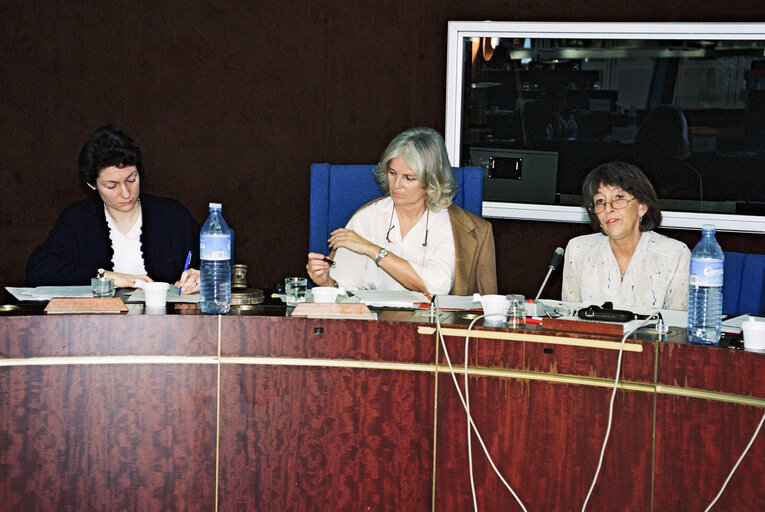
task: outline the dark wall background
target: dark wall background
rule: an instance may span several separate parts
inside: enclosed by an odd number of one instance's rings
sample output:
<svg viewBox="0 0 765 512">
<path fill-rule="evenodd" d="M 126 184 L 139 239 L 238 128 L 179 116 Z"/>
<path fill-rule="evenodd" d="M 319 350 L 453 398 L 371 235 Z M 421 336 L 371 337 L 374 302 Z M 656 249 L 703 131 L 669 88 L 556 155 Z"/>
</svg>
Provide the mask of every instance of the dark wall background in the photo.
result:
<svg viewBox="0 0 765 512">
<path fill-rule="evenodd" d="M 142 191 L 180 199 L 202 223 L 210 201 L 223 202 L 225 219 L 236 229 L 236 260 L 249 265 L 249 285 L 267 288 L 286 275 L 303 274 L 307 244 L 309 166 L 311 162 L 374 163 L 393 135 L 413 125 L 429 125 L 443 132 L 445 109 L 446 41 L 448 20 L 601 21 L 765 21 L 765 4 L 760 0 L 733 0 L 720 4 L 694 1 L 548 0 L 542 2 L 425 0 L 415 1 L 334 0 L 263 2 L 228 1 L 212 6 L 199 2 L 58 2 L 3 2 L 0 19 L 0 216 L 0 286 L 23 286 L 25 259 L 46 235 L 63 207 L 89 193 L 77 176 L 76 157 L 88 134 L 106 123 L 118 124 L 140 144 L 145 160 Z M 534 294 L 553 250 L 573 236 L 589 232 L 586 225 L 494 220 L 501 291 Z M 765 236 L 720 234 L 723 249 L 765 253 Z M 674 231 L 668 234 L 695 245 L 698 233 Z M 545 295 L 560 293 L 558 277 Z"/>
</svg>

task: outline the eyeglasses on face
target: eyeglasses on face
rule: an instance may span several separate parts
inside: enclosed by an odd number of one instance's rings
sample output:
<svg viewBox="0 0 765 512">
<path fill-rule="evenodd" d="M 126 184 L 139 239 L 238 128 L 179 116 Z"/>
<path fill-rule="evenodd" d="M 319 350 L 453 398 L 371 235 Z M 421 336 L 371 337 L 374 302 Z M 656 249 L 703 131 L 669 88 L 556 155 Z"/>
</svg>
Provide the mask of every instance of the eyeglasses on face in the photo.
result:
<svg viewBox="0 0 765 512">
<path fill-rule="evenodd" d="M 610 201 L 598 200 L 594 203 L 592 207 L 587 209 L 591 211 L 596 214 L 602 213 L 605 209 L 607 204 L 610 204 L 612 209 L 617 210 L 626 208 L 630 202 L 635 200 L 636 198 L 632 197 L 634 198 L 628 199 L 621 198 Z"/>
</svg>

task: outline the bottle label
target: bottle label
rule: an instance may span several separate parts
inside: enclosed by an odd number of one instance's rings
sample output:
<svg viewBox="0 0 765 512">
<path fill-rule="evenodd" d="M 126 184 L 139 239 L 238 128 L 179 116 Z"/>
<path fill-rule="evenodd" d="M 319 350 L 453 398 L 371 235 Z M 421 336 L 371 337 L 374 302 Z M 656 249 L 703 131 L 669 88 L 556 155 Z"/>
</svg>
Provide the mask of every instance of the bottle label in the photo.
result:
<svg viewBox="0 0 765 512">
<path fill-rule="evenodd" d="M 697 259 L 692 258 L 690 265 L 690 275 L 689 282 L 691 286 L 723 287 L 724 267 L 724 262 L 719 260 Z"/>
<path fill-rule="evenodd" d="M 231 241 L 229 235 L 200 235 L 200 260 L 212 260 L 217 261 L 226 260 L 230 260 L 231 256 Z"/>
</svg>

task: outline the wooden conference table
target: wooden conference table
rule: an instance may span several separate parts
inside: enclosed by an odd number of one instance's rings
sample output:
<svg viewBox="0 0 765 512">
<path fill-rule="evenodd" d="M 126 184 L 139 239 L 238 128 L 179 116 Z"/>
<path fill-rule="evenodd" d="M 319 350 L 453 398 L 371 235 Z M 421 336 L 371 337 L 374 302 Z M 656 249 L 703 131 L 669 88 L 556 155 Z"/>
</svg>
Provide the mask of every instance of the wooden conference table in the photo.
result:
<svg viewBox="0 0 765 512">
<path fill-rule="evenodd" d="M 7 511 L 161 510 L 284 511 L 390 510 L 395 511 L 472 511 L 465 417 L 434 328 L 425 313 L 382 311 L 378 321 L 287 318 L 283 308 L 266 306 L 227 316 L 204 316 L 187 306 L 158 316 L 143 314 L 140 304 L 127 315 L 44 315 L 23 309 L 0 314 L 0 505 Z M 684 331 L 673 329 L 664 340 L 628 340 L 625 346 L 622 383 L 616 397 L 612 433 L 588 510 L 701 511 L 711 501 L 749 440 L 765 410 L 765 354 L 683 344 Z M 607 422 L 610 394 L 616 368 L 619 339 L 552 331 L 533 326 L 524 329 L 476 327 L 469 344 L 471 414 L 496 464 L 529 511 L 580 510 L 595 472 Z M 714 510 L 765 510 L 765 439 L 759 435 Z M 490 468 L 474 435 L 472 441 L 475 482 L 480 511 L 521 510 Z M 467 320 L 456 313 L 442 318 L 448 352 L 462 387 Z"/>
</svg>

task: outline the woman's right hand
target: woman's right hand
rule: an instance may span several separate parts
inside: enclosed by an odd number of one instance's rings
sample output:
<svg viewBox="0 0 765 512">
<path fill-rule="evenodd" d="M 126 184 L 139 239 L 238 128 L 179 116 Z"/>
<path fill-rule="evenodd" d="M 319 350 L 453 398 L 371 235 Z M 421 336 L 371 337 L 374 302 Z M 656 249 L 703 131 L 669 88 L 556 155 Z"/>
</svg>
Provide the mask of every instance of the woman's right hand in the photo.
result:
<svg viewBox="0 0 765 512">
<path fill-rule="evenodd" d="M 306 267 L 307 272 L 312 281 L 319 286 L 334 286 L 335 284 L 329 275 L 329 270 L 330 264 L 324 261 L 325 255 L 318 253 L 308 253 L 308 261 Z"/>
<path fill-rule="evenodd" d="M 137 281 L 146 282 L 154 282 L 148 275 L 134 275 L 109 271 L 107 271 L 103 274 L 106 278 L 110 278 L 114 280 L 115 288 L 137 288 L 136 283 Z"/>
</svg>

